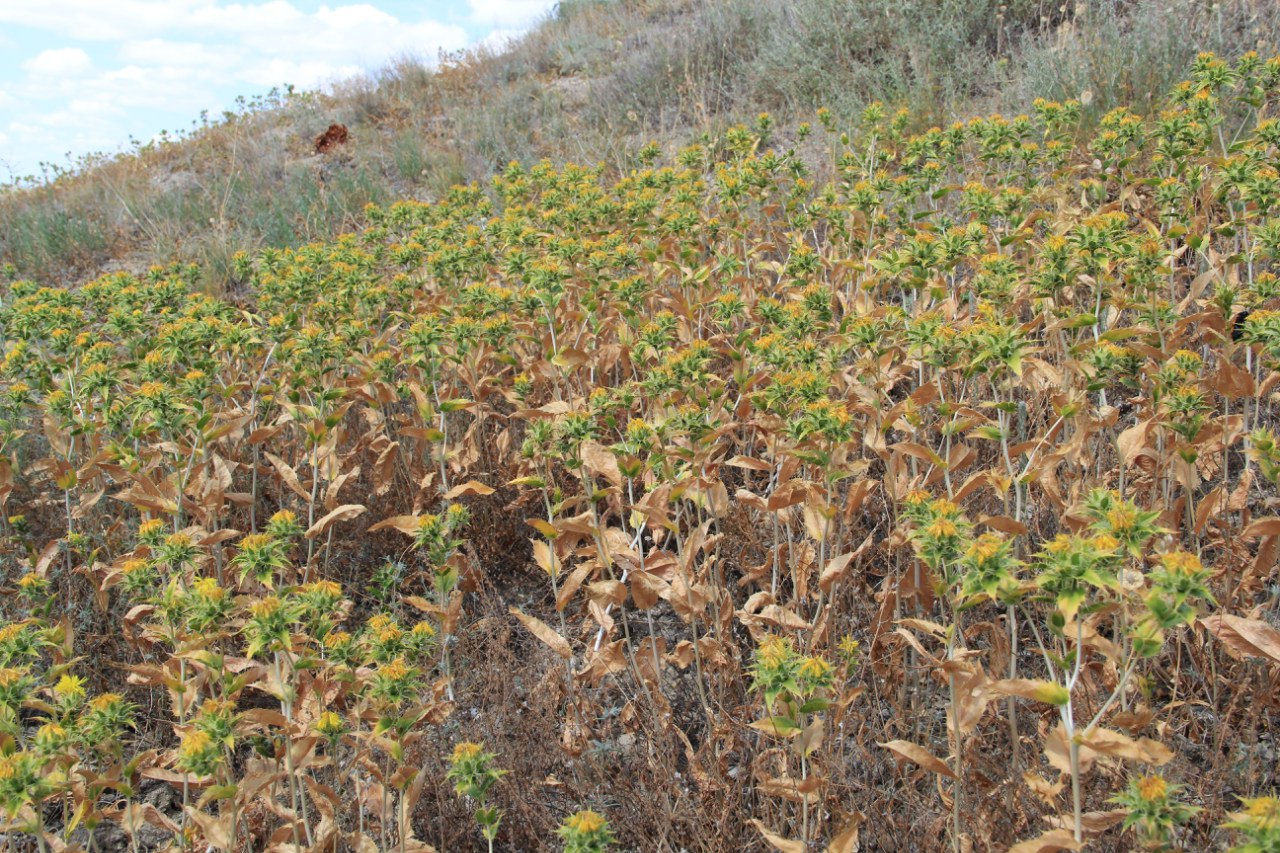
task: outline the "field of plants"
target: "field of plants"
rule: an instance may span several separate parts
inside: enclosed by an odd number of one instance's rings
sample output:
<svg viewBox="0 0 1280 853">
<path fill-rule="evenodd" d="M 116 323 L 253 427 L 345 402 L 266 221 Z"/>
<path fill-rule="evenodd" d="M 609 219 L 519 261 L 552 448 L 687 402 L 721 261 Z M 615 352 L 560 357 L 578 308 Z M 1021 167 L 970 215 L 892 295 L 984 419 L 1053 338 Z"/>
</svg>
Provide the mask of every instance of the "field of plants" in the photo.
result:
<svg viewBox="0 0 1280 853">
<path fill-rule="evenodd" d="M 369 207 L 364 230 L 324 243 L 237 256 L 235 297 L 201 295 L 190 266 L 113 274 L 72 289 L 8 279 L 0 303 L 0 559 L 6 588 L 0 632 L 0 790 L 6 850 L 70 851 L 782 851 L 1280 851 L 1280 577 L 1280 58 L 1203 56 L 1152 116 L 1117 108 L 1090 125 L 1080 101 L 1036 101 L 1026 116 L 991 116 L 911 135 L 909 115 L 873 103 L 850 128 L 823 111 L 784 139 L 768 115 L 668 155 L 656 144 L 637 153 L 645 167 L 613 180 L 601 168 L 514 163 L 488 186 L 455 187 L 442 201 Z M 832 181 L 817 180 L 796 149 L 824 151 Z"/>
</svg>

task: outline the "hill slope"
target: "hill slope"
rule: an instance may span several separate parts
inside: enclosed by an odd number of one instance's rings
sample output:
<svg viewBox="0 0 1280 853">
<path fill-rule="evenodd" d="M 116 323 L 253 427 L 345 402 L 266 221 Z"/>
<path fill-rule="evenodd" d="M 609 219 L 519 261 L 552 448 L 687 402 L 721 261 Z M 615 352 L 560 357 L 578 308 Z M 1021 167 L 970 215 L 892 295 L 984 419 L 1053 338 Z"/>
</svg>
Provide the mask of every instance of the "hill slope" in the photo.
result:
<svg viewBox="0 0 1280 853">
<path fill-rule="evenodd" d="M 60 288 L 10 281 L 0 313 L 6 348 L 0 371 L 0 564 L 9 587 L 0 624 L 0 793 L 15 843 L 52 849 L 458 851 L 502 851 L 603 850 L 610 829 L 621 851 L 995 850 L 1273 849 L 1276 837 L 1280 423 L 1280 58 L 1203 56 L 1152 118 L 1120 107 L 1089 123 L 1080 101 L 1038 101 L 1026 116 L 994 116 L 914 133 L 912 115 L 871 106 L 846 126 L 826 112 L 782 141 L 766 116 L 674 153 L 639 149 L 642 167 L 616 178 L 603 166 L 508 165 L 491 185 L 370 208 L 360 231 L 292 249 L 265 248 L 233 259 L 235 300 L 193 291 L 199 270 L 177 265 Z M 825 158 L 823 180 L 794 152 Z"/>
</svg>

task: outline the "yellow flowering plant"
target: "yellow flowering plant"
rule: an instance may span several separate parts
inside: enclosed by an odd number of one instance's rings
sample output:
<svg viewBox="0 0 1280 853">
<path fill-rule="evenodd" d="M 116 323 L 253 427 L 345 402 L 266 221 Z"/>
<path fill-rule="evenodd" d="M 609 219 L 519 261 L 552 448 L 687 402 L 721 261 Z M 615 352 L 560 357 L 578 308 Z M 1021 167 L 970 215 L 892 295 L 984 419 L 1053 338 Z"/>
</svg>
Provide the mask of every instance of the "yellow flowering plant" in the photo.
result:
<svg viewBox="0 0 1280 853">
<path fill-rule="evenodd" d="M 491 852 L 501 823 L 501 813 L 497 808 L 488 806 L 488 797 L 492 787 L 508 772 L 493 765 L 495 754 L 484 751 L 482 745 L 471 742 L 460 742 L 455 747 L 449 759 L 448 779 L 454 783 L 455 792 L 460 796 L 475 802 L 475 817 Z"/>
<path fill-rule="evenodd" d="M 564 842 L 563 853 L 607 853 L 615 839 L 607 820 L 597 812 L 588 809 L 579 811 L 565 818 L 556 832 Z"/>
</svg>

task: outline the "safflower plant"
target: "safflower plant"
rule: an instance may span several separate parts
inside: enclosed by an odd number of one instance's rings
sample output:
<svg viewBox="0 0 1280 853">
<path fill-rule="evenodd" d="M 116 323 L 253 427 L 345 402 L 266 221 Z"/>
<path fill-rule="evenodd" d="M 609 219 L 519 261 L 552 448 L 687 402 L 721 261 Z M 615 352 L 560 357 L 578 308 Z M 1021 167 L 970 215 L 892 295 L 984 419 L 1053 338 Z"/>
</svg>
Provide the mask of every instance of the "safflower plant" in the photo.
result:
<svg viewBox="0 0 1280 853">
<path fill-rule="evenodd" d="M 443 189 L 435 200 L 369 205 L 347 235 L 237 255 L 234 299 L 197 291 L 198 270 L 174 264 L 58 288 L 0 273 L 0 574 L 6 589 L 0 635 L 0 794 L 13 846 L 85 847 L 116 824 L 139 853 L 159 831 L 178 849 L 404 850 L 652 848 L 672 843 L 792 851 L 938 847 L 985 849 L 1273 849 L 1274 636 L 1280 272 L 1280 58 L 1201 56 L 1151 110 L 1044 97 L 1019 114 L 971 116 L 936 127 L 895 103 L 819 112 L 794 134 L 781 114 L 707 132 L 670 156 L 649 142 L 605 165 L 511 163 L 490 183 Z"/>
</svg>

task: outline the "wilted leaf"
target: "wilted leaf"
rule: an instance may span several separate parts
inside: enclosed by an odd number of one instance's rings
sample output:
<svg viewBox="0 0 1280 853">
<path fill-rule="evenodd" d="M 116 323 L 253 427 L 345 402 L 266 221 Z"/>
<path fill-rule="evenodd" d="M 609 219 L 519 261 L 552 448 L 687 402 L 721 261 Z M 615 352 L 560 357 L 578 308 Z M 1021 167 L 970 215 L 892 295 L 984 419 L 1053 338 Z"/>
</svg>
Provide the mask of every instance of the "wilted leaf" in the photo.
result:
<svg viewBox="0 0 1280 853">
<path fill-rule="evenodd" d="M 1117 446 L 1122 462 L 1126 465 L 1130 465 L 1147 446 L 1147 438 L 1152 422 L 1148 420 L 1139 423 L 1121 432 L 1117 438 Z"/>
<path fill-rule="evenodd" d="M 1084 834 L 1088 836 L 1098 835 L 1123 821 L 1128 814 L 1128 809 L 1113 809 L 1115 810 L 1083 812 L 1081 816 L 1081 827 Z M 1045 818 L 1051 827 L 1074 832 L 1074 815 L 1058 815 Z"/>
<path fill-rule="evenodd" d="M 531 539 L 533 555 L 536 563 L 549 575 L 554 578 L 558 575 L 559 567 L 556 561 L 549 545 L 545 540 Z"/>
<path fill-rule="evenodd" d="M 805 844 L 801 841 L 787 839 L 772 832 L 759 820 L 754 818 L 749 821 L 760 833 L 764 839 L 780 853 L 805 853 Z"/>
<path fill-rule="evenodd" d="M 1244 528 L 1240 535 L 1243 538 L 1255 538 L 1265 536 L 1280 536 L 1280 517 L 1266 517 L 1268 518 L 1257 519 Z"/>
<path fill-rule="evenodd" d="M 322 535 L 331 527 L 337 523 L 353 519 L 365 513 L 367 508 L 361 504 L 348 504 L 339 507 L 328 513 L 312 525 L 305 533 L 305 539 L 314 539 Z"/>
<path fill-rule="evenodd" d="M 1224 358 L 1219 361 L 1219 369 L 1218 374 L 1213 384 L 1214 390 L 1225 397 L 1232 398 L 1245 398 L 1254 396 L 1256 392 L 1256 384 L 1250 372 L 1235 365 L 1228 360 Z"/>
<path fill-rule="evenodd" d="M 475 495 L 482 496 L 487 496 L 494 493 L 495 489 L 475 480 L 471 480 L 456 486 L 451 489 L 444 495 L 444 499 L 449 500 L 453 500 L 459 497 Z"/>
<path fill-rule="evenodd" d="M 212 846 L 227 851 L 232 851 L 231 838 L 230 815 L 223 817 L 216 817 L 205 813 L 195 808 L 189 806 L 185 809 L 186 813 L 199 828 L 206 841 Z"/>
<path fill-rule="evenodd" d="M 587 441 L 582 444 L 581 451 L 583 462 L 588 472 L 595 476 L 602 477 L 614 486 L 620 487 L 623 483 L 623 477 L 619 468 L 617 458 L 614 453 L 598 443 L 593 441 Z"/>
<path fill-rule="evenodd" d="M 411 536 L 416 535 L 420 524 L 420 515 L 401 515 L 386 519 L 371 526 L 367 532 L 371 533 L 384 529 L 394 529 Z"/>
<path fill-rule="evenodd" d="M 892 446 L 892 449 L 909 456 L 915 457 L 940 468 L 947 467 L 943 459 L 933 450 L 923 445 L 913 442 L 901 442 Z"/>
<path fill-rule="evenodd" d="M 1263 621 L 1226 614 L 1217 614 L 1201 620 L 1202 624 L 1234 653 L 1268 659 L 1273 663 L 1280 663 L 1280 631 Z"/>
<path fill-rule="evenodd" d="M 1083 842 L 1076 842 L 1072 831 L 1060 829 L 1053 829 L 1036 838 L 1018 843 L 1009 848 L 1008 853 L 1057 853 L 1057 851 L 1080 851 L 1083 847 Z"/>
<path fill-rule="evenodd" d="M 573 656 L 569 642 L 543 621 L 523 613 L 513 607 L 509 607 L 509 613 L 517 618 L 533 635 L 546 644 L 557 654 L 564 659 L 569 659 Z"/>
<path fill-rule="evenodd" d="M 1059 721 L 1050 730 L 1044 741 L 1044 751 L 1046 759 L 1051 766 L 1063 774 L 1071 774 L 1070 747 L 1064 726 Z M 1079 766 L 1082 773 L 1087 772 L 1092 766 L 1097 753 L 1092 750 L 1082 746 L 1079 751 Z"/>
<path fill-rule="evenodd" d="M 882 747 L 888 749 L 901 757 L 919 765 L 928 770 L 951 779 L 957 779 L 956 775 L 947 764 L 919 745 L 903 740 L 896 740 L 877 744 Z"/>
<path fill-rule="evenodd" d="M 1172 750 L 1157 741 L 1147 738 L 1135 739 L 1121 732 L 1102 728 L 1095 728 L 1077 736 L 1079 742 L 1100 754 L 1136 761 L 1157 766 L 1165 764 L 1175 756 Z"/>
<path fill-rule="evenodd" d="M 1062 778 L 1055 782 L 1050 782 L 1033 771 L 1026 771 L 1023 775 L 1023 780 L 1030 790 L 1043 802 L 1047 805 L 1052 806 L 1056 798 L 1066 785 Z"/>
<path fill-rule="evenodd" d="M 811 777 L 805 781 L 789 776 L 783 776 L 766 780 L 756 785 L 756 791 L 769 796 L 777 797 L 798 803 L 807 801 L 811 804 L 817 803 L 818 799 L 816 792 L 819 781 L 817 777 Z"/>
<path fill-rule="evenodd" d="M 554 539 L 559 535 L 559 531 L 550 523 L 543 519 L 535 518 L 525 520 L 528 525 L 533 527 L 549 539 Z"/>
<path fill-rule="evenodd" d="M 1007 679 L 992 682 L 988 685 L 988 689 L 999 694 L 1016 696 L 1034 701 L 1057 706 L 1065 705 L 1070 699 L 1069 691 L 1063 686 L 1054 682 L 1024 679 Z"/>
<path fill-rule="evenodd" d="M 819 587 L 824 592 L 829 593 L 832 585 L 843 578 L 847 573 L 848 568 L 855 556 L 855 553 L 846 553 L 830 560 L 824 568 L 819 578 Z"/>
<path fill-rule="evenodd" d="M 861 812 L 856 812 L 845 821 L 843 826 L 832 838 L 830 843 L 826 849 L 825 853 L 857 853 L 859 846 L 860 827 L 866 821 L 866 816 Z"/>
<path fill-rule="evenodd" d="M 302 486 L 296 471 L 279 457 L 271 453 L 266 453 L 265 456 L 275 469 L 286 486 L 305 501 L 309 503 L 311 499 L 310 493 Z"/>
<path fill-rule="evenodd" d="M 823 719 L 819 715 L 800 733 L 799 748 L 806 757 L 811 754 L 820 747 L 824 739 L 825 727 Z"/>
</svg>

